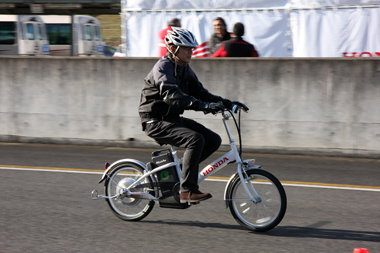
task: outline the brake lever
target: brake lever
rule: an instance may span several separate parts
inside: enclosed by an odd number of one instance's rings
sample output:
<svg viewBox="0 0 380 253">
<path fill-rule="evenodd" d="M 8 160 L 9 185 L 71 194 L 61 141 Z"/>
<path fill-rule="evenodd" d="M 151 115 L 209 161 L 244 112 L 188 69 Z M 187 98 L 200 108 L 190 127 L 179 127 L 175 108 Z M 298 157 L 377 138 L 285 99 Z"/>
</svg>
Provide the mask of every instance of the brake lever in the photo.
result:
<svg viewBox="0 0 380 253">
<path fill-rule="evenodd" d="M 236 105 L 233 105 L 231 112 L 233 115 L 235 112 L 237 108 L 238 110 L 238 105 L 234 104 Z"/>
<path fill-rule="evenodd" d="M 232 115 L 233 113 L 237 113 L 238 110 L 242 110 L 247 113 L 248 113 L 248 110 L 245 110 L 244 107 L 238 106 L 239 105 L 234 105 L 232 110 L 231 111 Z"/>
</svg>

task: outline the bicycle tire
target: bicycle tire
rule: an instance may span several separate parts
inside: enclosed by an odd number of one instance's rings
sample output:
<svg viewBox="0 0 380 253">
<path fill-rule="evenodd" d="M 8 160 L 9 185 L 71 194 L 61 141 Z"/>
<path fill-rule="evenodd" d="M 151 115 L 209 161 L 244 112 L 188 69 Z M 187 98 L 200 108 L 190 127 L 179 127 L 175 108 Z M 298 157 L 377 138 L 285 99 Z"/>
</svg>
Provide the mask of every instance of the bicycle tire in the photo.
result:
<svg viewBox="0 0 380 253">
<path fill-rule="evenodd" d="M 245 228 L 252 231 L 264 232 L 274 228 L 281 222 L 285 214 L 287 206 L 287 200 L 285 191 L 279 180 L 273 175 L 267 171 L 256 169 L 247 170 L 246 173 L 255 190 L 261 199 L 255 203 L 250 199 L 242 184 L 239 176 L 237 175 L 231 183 L 227 192 L 227 196 L 230 212 L 238 223 Z M 255 199 L 256 195 L 252 190 L 250 190 L 252 195 Z M 246 182 L 249 189 L 250 189 L 250 184 Z"/>
<path fill-rule="evenodd" d="M 142 196 L 136 196 L 132 197 L 125 197 L 121 199 L 108 198 L 106 200 L 110 208 L 116 217 L 126 221 L 138 221 L 146 217 L 150 213 L 154 206 L 154 201 Z M 105 184 L 105 196 L 114 196 L 122 191 L 122 189 L 130 185 L 144 174 L 144 168 L 135 163 L 127 162 L 121 162 L 123 163 L 116 164 L 110 172 Z M 138 188 L 131 189 L 139 192 L 144 191 L 148 192 L 155 197 L 155 193 L 152 182 L 151 177 L 147 177 L 136 187 Z"/>
</svg>

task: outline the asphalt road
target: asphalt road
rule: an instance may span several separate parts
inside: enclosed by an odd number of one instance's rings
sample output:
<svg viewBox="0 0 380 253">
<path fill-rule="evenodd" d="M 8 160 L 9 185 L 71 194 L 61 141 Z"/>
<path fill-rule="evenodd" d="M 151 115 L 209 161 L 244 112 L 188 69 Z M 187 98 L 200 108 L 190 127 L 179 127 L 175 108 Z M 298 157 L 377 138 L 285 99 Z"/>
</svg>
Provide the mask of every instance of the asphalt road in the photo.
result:
<svg viewBox="0 0 380 253">
<path fill-rule="evenodd" d="M 104 200 L 91 200 L 90 194 L 93 189 L 103 192 L 102 185 L 97 184 L 100 178 L 106 161 L 111 162 L 124 158 L 134 158 L 147 163 L 153 150 L 78 146 L 0 143 L 0 187 L 1 191 L 0 218 L 0 253 L 17 252 L 319 252 L 353 252 L 354 248 L 367 248 L 370 253 L 380 252 L 380 160 L 369 159 L 255 154 L 243 154 L 244 159 L 255 158 L 257 163 L 278 177 L 284 184 L 288 199 L 288 209 L 283 221 L 274 229 L 265 233 L 252 232 L 244 229 L 234 220 L 228 209 L 224 208 L 223 193 L 226 182 L 205 181 L 201 185 L 201 191 L 212 192 L 213 198 L 186 210 L 164 209 L 156 205 L 153 210 L 144 220 L 137 222 L 124 222 L 113 215 Z M 236 169 L 232 163 L 225 169 L 218 172 L 212 176 L 228 178 Z M 205 165 L 223 154 L 217 153 L 201 165 Z"/>
</svg>

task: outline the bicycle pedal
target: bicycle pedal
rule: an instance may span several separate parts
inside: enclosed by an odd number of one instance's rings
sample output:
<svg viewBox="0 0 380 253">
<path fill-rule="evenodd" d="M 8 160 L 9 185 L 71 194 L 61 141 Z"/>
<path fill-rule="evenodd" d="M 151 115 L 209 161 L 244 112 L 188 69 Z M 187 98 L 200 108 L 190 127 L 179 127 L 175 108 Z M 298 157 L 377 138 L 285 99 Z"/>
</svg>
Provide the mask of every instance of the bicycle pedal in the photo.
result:
<svg viewBox="0 0 380 253">
<path fill-rule="evenodd" d="M 200 201 L 196 202 L 194 202 L 188 204 L 195 205 L 200 204 Z"/>
</svg>

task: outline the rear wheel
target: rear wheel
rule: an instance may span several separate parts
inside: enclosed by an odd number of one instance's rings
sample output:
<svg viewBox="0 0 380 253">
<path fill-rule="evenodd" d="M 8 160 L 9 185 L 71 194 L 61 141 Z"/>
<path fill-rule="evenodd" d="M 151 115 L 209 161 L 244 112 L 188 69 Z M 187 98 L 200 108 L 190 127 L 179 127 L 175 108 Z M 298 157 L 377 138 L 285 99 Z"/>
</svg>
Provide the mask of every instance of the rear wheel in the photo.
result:
<svg viewBox="0 0 380 253">
<path fill-rule="evenodd" d="M 154 206 L 154 201 L 149 199 L 142 195 L 136 195 L 132 196 L 106 199 L 113 213 L 120 219 L 128 221 L 137 221 L 143 219 L 150 213 Z M 139 179 L 144 173 L 144 168 L 137 164 L 128 162 L 124 162 L 116 165 L 112 170 L 108 179 L 105 185 L 105 195 L 110 197 L 115 196 L 123 192 L 123 190 Z M 152 182 L 150 177 L 146 177 L 143 181 L 139 182 L 137 186 L 129 190 L 132 192 L 147 192 L 154 196 L 155 196 Z"/>
<path fill-rule="evenodd" d="M 233 216 L 238 223 L 247 229 L 260 232 L 268 231 L 278 225 L 284 217 L 286 209 L 287 203 L 285 191 L 278 179 L 268 172 L 262 170 L 254 169 L 252 170 L 247 170 L 248 179 L 242 182 L 238 176 L 232 182 L 227 195 L 230 210 Z M 256 203 L 252 201 L 244 188 L 243 184 L 246 184 L 253 197 L 257 200 Z"/>
</svg>

